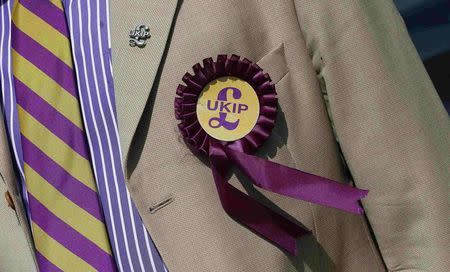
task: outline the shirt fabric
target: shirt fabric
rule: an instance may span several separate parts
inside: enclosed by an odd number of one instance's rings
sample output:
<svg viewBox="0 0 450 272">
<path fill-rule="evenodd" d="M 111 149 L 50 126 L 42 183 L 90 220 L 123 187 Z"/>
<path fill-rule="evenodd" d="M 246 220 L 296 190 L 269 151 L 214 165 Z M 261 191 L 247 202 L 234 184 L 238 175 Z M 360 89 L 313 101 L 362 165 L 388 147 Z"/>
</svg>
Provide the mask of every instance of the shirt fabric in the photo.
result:
<svg viewBox="0 0 450 272">
<path fill-rule="evenodd" d="M 65 0 L 63 4 L 68 23 L 77 82 L 83 120 L 87 134 L 94 172 L 102 202 L 109 204 L 103 206 L 106 220 L 114 221 L 118 228 L 108 229 L 111 244 L 120 271 L 146 271 L 143 264 L 150 263 L 153 271 L 167 271 L 152 241 L 148 237 L 147 231 L 131 199 L 129 192 L 125 189 L 120 191 L 118 184 L 125 182 L 119 136 L 116 117 L 115 101 L 111 60 L 111 48 L 109 22 L 109 0 L 91 1 L 81 1 Z M 13 159 L 17 167 L 22 189 L 22 196 L 29 215 L 28 202 L 24 179 L 23 158 L 11 62 L 11 13 L 15 1 L 7 0 L 1 2 L 0 11 L 0 82 L 2 109 L 4 113 L 6 127 L 12 149 Z M 124 33 L 124 42 L 127 42 L 127 33 Z M 116 194 L 109 193 L 116 189 Z"/>
</svg>

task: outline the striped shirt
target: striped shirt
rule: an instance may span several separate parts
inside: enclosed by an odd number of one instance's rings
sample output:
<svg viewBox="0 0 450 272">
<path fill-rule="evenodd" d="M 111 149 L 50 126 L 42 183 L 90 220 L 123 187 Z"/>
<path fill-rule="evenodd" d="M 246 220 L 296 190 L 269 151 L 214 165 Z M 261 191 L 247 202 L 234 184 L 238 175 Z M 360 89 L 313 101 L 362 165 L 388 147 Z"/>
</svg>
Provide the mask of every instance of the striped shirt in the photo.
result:
<svg viewBox="0 0 450 272">
<path fill-rule="evenodd" d="M 112 75 L 110 30 L 109 25 L 109 0 L 87 1 L 63 0 L 64 9 L 68 23 L 74 63 L 84 125 L 86 130 L 95 177 L 102 204 L 111 244 L 118 267 L 120 271 L 167 271 L 141 219 L 125 185 L 124 172 L 122 166 L 122 157 L 116 115 L 114 89 Z M 14 1 L 10 0 L 3 0 L 0 5 L 0 75 L 1 105 L 4 112 L 6 127 L 10 142 L 14 161 L 17 167 L 22 187 L 22 196 L 29 216 L 27 191 L 25 187 L 22 149 L 11 61 L 11 17 Z M 61 5 L 55 0 L 49 0 L 57 5 Z"/>
</svg>

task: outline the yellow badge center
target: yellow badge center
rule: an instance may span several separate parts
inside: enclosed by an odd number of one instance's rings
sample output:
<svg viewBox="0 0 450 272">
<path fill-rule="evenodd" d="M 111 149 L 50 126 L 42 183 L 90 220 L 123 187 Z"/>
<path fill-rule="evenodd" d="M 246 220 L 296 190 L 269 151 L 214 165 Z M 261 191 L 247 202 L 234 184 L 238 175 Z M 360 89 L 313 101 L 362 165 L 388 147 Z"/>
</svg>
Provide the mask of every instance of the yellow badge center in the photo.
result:
<svg viewBox="0 0 450 272">
<path fill-rule="evenodd" d="M 255 91 L 251 85 L 245 81 L 235 77 L 221 77 L 211 82 L 202 90 L 196 106 L 197 117 L 201 126 L 207 134 L 216 139 L 223 141 L 234 141 L 242 138 L 248 134 L 255 126 L 259 116 L 260 104 Z"/>
</svg>

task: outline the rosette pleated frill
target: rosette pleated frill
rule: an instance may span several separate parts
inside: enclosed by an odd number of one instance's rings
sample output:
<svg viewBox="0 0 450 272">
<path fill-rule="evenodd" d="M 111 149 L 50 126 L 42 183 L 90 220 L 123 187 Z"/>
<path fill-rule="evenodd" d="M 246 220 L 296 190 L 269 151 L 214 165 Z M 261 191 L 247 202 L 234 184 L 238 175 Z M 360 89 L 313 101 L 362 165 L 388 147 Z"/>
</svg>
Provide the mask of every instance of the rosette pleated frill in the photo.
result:
<svg viewBox="0 0 450 272">
<path fill-rule="evenodd" d="M 271 81 L 270 76 L 257 65 L 246 58 L 242 59 L 236 55 L 218 55 L 216 62 L 211 58 L 203 59 L 203 66 L 198 63 L 193 66 L 194 74 L 186 73 L 182 79 L 185 85 L 179 85 L 176 92 L 177 96 L 174 102 L 176 119 L 180 120 L 178 127 L 186 142 L 195 153 L 208 156 L 213 176 L 221 203 L 228 215 L 273 243 L 293 255 L 297 255 L 296 238 L 312 233 L 303 227 L 289 220 L 228 183 L 227 178 L 230 168 L 234 165 L 244 173 L 254 185 L 263 189 L 283 195 L 317 204 L 330 207 L 357 214 L 362 214 L 363 210 L 358 201 L 367 195 L 368 191 L 355 188 L 344 184 L 272 162 L 252 155 L 264 142 L 270 135 L 275 123 L 277 112 L 277 96 L 274 85 Z M 249 83 L 255 91 L 258 98 L 260 107 L 258 120 L 250 133 L 240 139 L 233 141 L 220 141 L 207 134 L 200 124 L 196 112 L 198 99 L 205 87 L 211 82 L 222 77 L 236 77 Z"/>
</svg>

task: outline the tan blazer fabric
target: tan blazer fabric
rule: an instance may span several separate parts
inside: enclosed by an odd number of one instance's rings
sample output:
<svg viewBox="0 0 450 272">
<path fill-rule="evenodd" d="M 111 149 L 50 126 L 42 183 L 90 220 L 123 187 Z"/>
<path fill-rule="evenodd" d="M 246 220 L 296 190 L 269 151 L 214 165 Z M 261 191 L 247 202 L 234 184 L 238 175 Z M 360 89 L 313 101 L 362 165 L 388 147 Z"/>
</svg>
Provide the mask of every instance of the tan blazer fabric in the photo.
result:
<svg viewBox="0 0 450 272">
<path fill-rule="evenodd" d="M 450 266 L 449 206 L 450 158 L 450 124 L 448 116 L 408 36 L 403 21 L 390 1 L 349 1 L 331 8 L 322 1 L 299 1 L 300 23 L 303 27 L 307 43 L 313 52 L 312 59 L 327 90 L 336 131 L 345 158 L 357 186 L 370 189 L 370 196 L 363 201 L 369 220 L 384 259 L 389 269 L 395 271 L 448 271 Z M 327 16 L 313 16 L 318 13 Z M 348 12 L 353 9 L 361 12 Z"/>
<path fill-rule="evenodd" d="M 170 271 L 248 271 L 449 271 L 449 205 L 448 201 L 449 161 L 449 119 L 410 41 L 402 21 L 390 0 L 367 1 L 361 0 L 324 1 L 286 0 L 206 0 L 125 1 L 111 0 L 112 54 L 119 126 L 130 192 L 149 231 Z M 176 88 L 185 72 L 191 71 L 191 65 L 218 54 L 237 54 L 255 61 L 273 78 L 279 96 L 279 113 L 274 131 L 257 155 L 285 165 L 370 190 L 369 195 L 362 201 L 367 216 L 358 216 L 277 195 L 253 188 L 241 173 L 234 171 L 229 179 L 232 184 L 311 230 L 315 235 L 299 239 L 300 255 L 293 258 L 227 216 L 220 204 L 207 160 L 193 155 L 181 139 L 173 112 L 173 102 Z M 149 25 L 152 36 L 147 47 L 141 49 L 128 47 L 128 32 L 139 24 Z M 149 208 L 171 197 L 174 202 L 151 214 Z M 5 163 L 0 171 L 12 173 L 11 164 Z M 15 190 L 11 175 L 8 189 Z M 328 112 L 323 94 L 327 96 L 329 103 Z M 10 156 L 3 151 L 1 161 Z M 23 218 L 23 210 L 19 209 L 19 218 Z M 21 201 L 14 193 L 15 202 Z"/>
<path fill-rule="evenodd" d="M 147 60 L 139 67 L 134 56 L 152 54 L 144 49 L 138 52 L 128 47 L 121 36 L 127 27 L 118 23 L 112 30 L 113 61 L 119 114 L 119 127 L 137 127 L 134 135 L 122 130 L 121 138 L 130 142 L 130 148 L 125 148 L 130 189 L 148 228 L 169 268 L 175 271 L 380 271 L 387 269 L 394 271 L 447 271 L 450 267 L 448 261 L 448 204 L 447 200 L 448 162 L 448 118 L 407 34 L 403 23 L 391 1 L 183 1 L 175 18 L 173 32 L 167 43 L 167 53 L 162 62 Z M 302 249 L 299 257 L 292 258 L 229 218 L 221 208 L 207 161 L 193 155 L 180 138 L 173 115 L 173 101 L 175 89 L 184 73 L 201 59 L 222 53 L 241 55 L 258 62 L 274 79 L 279 97 L 280 113 L 274 133 L 259 154 L 277 162 L 343 182 L 355 182 L 358 187 L 371 189 L 371 193 L 363 202 L 367 212 L 367 219 L 253 189 L 237 171 L 229 181 L 286 213 L 314 231 L 314 238 L 298 242 Z M 130 84 L 135 88 L 150 92 L 140 123 L 132 123 L 125 112 Z M 112 6 L 112 18 L 126 18 L 131 11 L 144 18 L 158 18 L 159 13 L 150 9 L 141 10 L 139 2 L 127 8 L 117 0 Z M 130 75 L 147 75 L 143 67 L 159 69 L 157 78 L 131 83 Z M 339 145 L 335 139 L 321 92 L 327 92 Z M 172 196 L 175 202 L 151 215 L 148 208 Z M 340 159 L 340 150 L 349 170 Z M 131 28 L 133 18 L 127 18 Z"/>
</svg>

